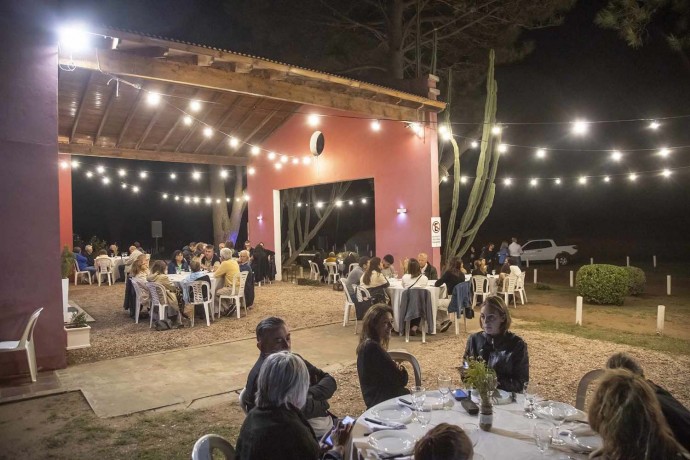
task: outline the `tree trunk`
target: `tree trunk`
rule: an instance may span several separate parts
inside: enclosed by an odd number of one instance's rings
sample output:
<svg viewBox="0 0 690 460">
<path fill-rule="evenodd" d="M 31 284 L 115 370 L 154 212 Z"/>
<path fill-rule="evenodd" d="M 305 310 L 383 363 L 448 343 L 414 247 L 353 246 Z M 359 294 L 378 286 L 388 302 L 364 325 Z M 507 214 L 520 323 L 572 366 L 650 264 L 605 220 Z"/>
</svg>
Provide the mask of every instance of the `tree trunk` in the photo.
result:
<svg viewBox="0 0 690 460">
<path fill-rule="evenodd" d="M 389 22 L 388 33 L 389 63 L 389 74 L 392 78 L 399 79 L 404 79 L 404 65 L 403 38 L 403 15 L 404 7 L 403 0 L 392 0 L 389 5 L 388 24 Z"/>
<path fill-rule="evenodd" d="M 216 173 L 210 171 L 210 191 L 213 199 L 212 210 L 214 243 L 217 244 L 221 242 L 233 241 L 235 243 L 240 228 L 242 215 L 246 205 L 244 198 L 244 192 L 242 178 L 242 167 L 236 166 L 234 172 L 235 178 L 234 192 L 229 204 L 227 201 L 227 197 L 225 189 L 225 181 Z M 228 205 L 232 205 L 232 211 L 230 215 L 228 213 Z M 216 199 L 220 199 L 220 203 L 215 202 Z"/>
</svg>

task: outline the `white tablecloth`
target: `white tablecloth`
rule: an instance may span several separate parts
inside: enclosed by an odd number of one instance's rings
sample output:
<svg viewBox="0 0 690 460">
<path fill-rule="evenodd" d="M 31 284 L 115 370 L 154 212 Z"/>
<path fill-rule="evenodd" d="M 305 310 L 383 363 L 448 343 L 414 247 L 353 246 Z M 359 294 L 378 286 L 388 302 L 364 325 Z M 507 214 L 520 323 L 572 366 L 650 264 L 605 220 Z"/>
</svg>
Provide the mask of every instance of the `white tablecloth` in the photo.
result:
<svg viewBox="0 0 690 460">
<path fill-rule="evenodd" d="M 180 274 L 167 274 L 168 278 L 175 284 L 180 287 L 183 280 L 189 276 L 189 272 L 184 272 Z M 211 294 L 212 302 L 215 298 L 215 293 L 217 289 L 218 283 L 218 279 L 214 277 L 212 273 L 205 273 L 208 275 L 211 281 Z"/>
<path fill-rule="evenodd" d="M 487 275 L 489 290 L 491 295 L 496 295 L 497 293 L 499 279 L 499 275 L 493 275 L 489 274 Z"/>
<path fill-rule="evenodd" d="M 533 429 L 535 420 L 526 418 L 523 411 L 524 399 L 523 395 L 517 395 L 517 403 L 494 406 L 493 423 L 491 432 L 480 431 L 478 442 L 474 449 L 476 453 L 480 454 L 487 460 L 527 460 L 543 458 L 537 448 L 533 439 Z M 424 429 L 416 422 L 412 422 L 407 425 L 406 431 L 418 439 L 435 426 L 443 422 L 460 425 L 467 423 L 478 425 L 478 416 L 471 416 L 464 410 L 459 402 L 453 400 L 454 404 L 451 410 L 432 410 L 430 424 Z M 362 438 L 369 430 L 364 421 L 364 417 L 375 418 L 371 412 L 378 407 L 397 403 L 395 398 L 371 408 L 359 417 L 356 422 L 351 434 L 351 439 Z M 564 458 L 570 457 L 574 459 L 587 459 L 588 455 L 572 453 L 561 453 Z M 358 459 L 355 447 L 349 444 L 350 459 Z M 437 391 L 431 391 L 426 394 L 433 396 L 440 396 Z M 560 458 L 552 452 L 553 457 L 545 458 Z"/>
<path fill-rule="evenodd" d="M 393 279 L 389 279 L 390 287 L 386 289 L 389 297 L 390 297 L 392 306 L 394 313 L 394 322 L 397 326 L 401 299 L 404 290 L 401 283 L 401 280 Z M 438 305 L 438 299 L 446 297 L 446 286 L 436 287 L 434 286 L 435 280 L 430 280 L 426 288 L 431 294 L 433 318 L 432 327 L 432 334 L 436 334 L 436 321 Z M 405 331 L 397 331 L 402 335 Z"/>
<path fill-rule="evenodd" d="M 113 281 L 116 281 L 120 279 L 119 267 L 124 264 L 124 260 L 119 256 L 115 257 L 110 257 L 110 259 L 112 263 L 113 277 Z"/>
</svg>

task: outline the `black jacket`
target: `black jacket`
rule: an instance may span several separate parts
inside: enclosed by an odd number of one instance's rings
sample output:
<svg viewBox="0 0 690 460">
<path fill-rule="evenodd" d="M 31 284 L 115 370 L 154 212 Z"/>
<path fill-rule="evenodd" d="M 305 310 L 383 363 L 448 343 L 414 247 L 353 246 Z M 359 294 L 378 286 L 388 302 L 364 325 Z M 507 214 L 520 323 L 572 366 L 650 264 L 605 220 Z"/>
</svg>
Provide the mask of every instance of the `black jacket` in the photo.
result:
<svg viewBox="0 0 690 460">
<path fill-rule="evenodd" d="M 438 276 L 436 268 L 431 265 L 431 264 L 427 263 L 426 267 L 423 273 L 426 276 L 428 280 L 437 280 Z"/>
<path fill-rule="evenodd" d="M 482 358 L 490 367 L 496 371 L 499 389 L 511 392 L 523 392 L 524 383 L 529 382 L 529 362 L 527 344 L 518 336 L 508 331 L 501 335 L 493 338 L 482 332 L 474 333 L 468 337 L 464 359 L 473 358 Z"/>
<path fill-rule="evenodd" d="M 676 439 L 684 448 L 690 452 L 690 412 L 665 389 L 648 380 L 648 382 L 654 390 L 662 411 Z"/>
<path fill-rule="evenodd" d="M 435 282 L 435 286 L 439 287 L 444 284 L 446 284 L 448 296 L 452 295 L 453 292 L 456 285 L 462 282 L 465 282 L 465 277 L 463 273 L 459 273 L 459 275 L 454 274 L 448 270 L 446 270 L 441 277 Z"/>
<path fill-rule="evenodd" d="M 400 369 L 387 352 L 376 341 L 368 340 L 358 354 L 357 359 L 357 368 L 360 385 L 365 405 L 369 408 L 386 400 L 409 393 L 406 387 L 408 380 L 408 375 L 405 369 Z"/>
</svg>

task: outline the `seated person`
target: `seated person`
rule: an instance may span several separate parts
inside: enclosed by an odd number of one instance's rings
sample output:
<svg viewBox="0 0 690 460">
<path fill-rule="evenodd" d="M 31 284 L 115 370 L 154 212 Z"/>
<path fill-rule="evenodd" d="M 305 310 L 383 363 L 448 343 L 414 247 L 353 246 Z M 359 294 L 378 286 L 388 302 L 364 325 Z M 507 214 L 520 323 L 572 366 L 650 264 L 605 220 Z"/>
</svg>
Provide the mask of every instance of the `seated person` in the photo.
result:
<svg viewBox="0 0 690 460">
<path fill-rule="evenodd" d="M 474 262 L 474 267 L 471 273 L 472 276 L 486 276 L 487 274 L 487 268 L 484 259 L 476 259 Z"/>
<path fill-rule="evenodd" d="M 198 242 L 194 248 L 194 257 L 198 257 L 200 258 L 204 256 L 205 254 L 205 249 L 207 245 L 206 244 L 202 242 Z"/>
<path fill-rule="evenodd" d="M 430 280 L 437 280 L 438 276 L 437 271 L 435 267 L 428 263 L 428 257 L 426 253 L 420 253 L 417 258 L 423 274 Z"/>
<path fill-rule="evenodd" d="M 192 270 L 181 282 L 183 301 L 184 302 L 186 311 L 191 311 L 192 307 L 190 299 L 190 292 L 189 285 L 193 282 L 202 279 L 202 281 L 207 280 L 210 284 L 210 278 L 208 278 L 209 273 L 202 269 L 199 258 L 194 258 L 188 267 Z M 201 278 L 206 277 L 206 280 Z"/>
<path fill-rule="evenodd" d="M 416 443 L 414 449 L 414 460 L 437 460 L 441 459 L 464 460 L 471 460 L 474 454 L 472 443 L 469 437 L 459 426 L 446 423 L 440 423 L 425 434 Z"/>
<path fill-rule="evenodd" d="M 92 245 L 85 245 L 83 254 L 87 259 L 89 267 L 90 266 L 95 266 L 93 253 L 93 249 Z"/>
<path fill-rule="evenodd" d="M 501 286 L 507 276 L 512 275 L 519 276 L 522 272 L 520 268 L 517 264 L 517 259 L 514 257 L 508 257 L 505 262 L 501 269 L 501 273 L 499 275 L 499 286 Z M 507 265 L 507 271 L 505 271 L 506 263 Z"/>
<path fill-rule="evenodd" d="M 248 413 L 242 425 L 236 444 L 237 458 L 250 460 L 255 459 L 307 460 L 326 459 L 342 459 L 352 425 L 345 426 L 339 425 L 333 435 L 333 449 L 322 455 L 314 432 L 299 408 L 304 406 L 308 398 L 309 384 L 309 373 L 304 361 L 299 356 L 287 351 L 279 351 L 267 357 L 257 377 L 256 407 Z"/>
<path fill-rule="evenodd" d="M 158 318 L 158 321 L 170 320 L 173 327 L 183 328 L 178 305 L 175 285 L 171 282 L 166 273 L 168 268 L 163 260 L 157 260 L 151 265 L 149 274 L 147 277 L 147 282 L 154 282 L 162 285 L 165 291 L 166 299 L 161 299 L 161 301 L 166 301 L 167 305 L 165 318 Z M 156 315 L 158 312 L 158 308 L 154 308 L 152 314 Z M 162 327 L 157 322 L 156 327 L 158 329 Z M 146 256 L 140 254 L 140 256 Z"/>
<path fill-rule="evenodd" d="M 396 278 L 397 275 L 394 268 L 394 257 L 390 254 L 388 254 L 383 257 L 382 262 L 382 268 L 381 272 L 388 278 Z"/>
<path fill-rule="evenodd" d="M 690 451 L 690 411 L 686 408 L 666 390 L 648 379 L 646 379 L 646 383 L 651 387 L 659 403 L 662 412 L 675 438 L 686 450 Z M 640 364 L 631 356 L 625 353 L 616 353 L 609 358 L 606 363 L 606 368 L 611 369 L 625 369 L 644 379 L 644 373 Z"/>
<path fill-rule="evenodd" d="M 337 258 L 334 252 L 329 252 L 328 256 L 325 260 L 326 263 L 337 263 Z"/>
<path fill-rule="evenodd" d="M 213 245 L 205 245 L 204 248 L 204 253 L 200 260 L 201 265 L 203 270 L 211 271 L 215 271 L 221 262 L 220 258 L 215 253 L 215 249 Z M 230 258 L 232 258 L 232 250 L 227 249 L 230 251 Z"/>
<path fill-rule="evenodd" d="M 381 302 L 386 303 L 389 301 L 385 291 L 390 285 L 389 281 L 381 272 L 381 259 L 377 257 L 373 257 L 369 261 L 367 268 L 360 280 L 360 285 L 368 290 L 375 304 Z"/>
<path fill-rule="evenodd" d="M 232 251 L 227 248 L 221 249 L 221 262 L 213 274 L 215 278 L 224 280 L 222 286 L 216 290 L 216 295 L 233 295 L 233 284 L 235 275 L 240 273 L 239 263 L 232 258 Z M 221 311 L 226 315 L 232 314 L 237 306 L 231 303 L 231 299 L 222 299 Z"/>
<path fill-rule="evenodd" d="M 150 301 L 150 297 L 148 289 L 145 286 L 149 272 L 149 261 L 145 255 L 142 253 L 132 265 L 130 272 L 131 277 L 136 279 L 140 281 L 139 285 L 143 287 L 143 289 L 140 289 L 140 302 L 143 304 L 148 305 Z"/>
<path fill-rule="evenodd" d="M 311 364 L 302 358 L 309 376 L 306 398 L 298 407 L 311 428 L 320 437 L 331 429 L 334 422 L 328 413 L 330 406 L 328 401 L 336 391 L 337 385 L 334 378 Z M 283 351 L 291 351 L 291 339 L 289 330 L 283 319 L 276 317 L 270 317 L 259 322 L 256 328 L 257 347 L 260 351 L 260 356 L 248 376 L 247 383 L 243 394 L 242 403 L 248 411 L 255 407 L 255 400 L 258 389 L 257 384 L 257 379 L 267 357 L 275 353 Z"/>
<path fill-rule="evenodd" d="M 343 261 L 343 268 L 344 272 L 348 272 L 350 265 L 354 263 L 354 264 L 358 263 L 358 258 L 356 254 L 352 252 L 348 252 L 346 256 Z"/>
<path fill-rule="evenodd" d="M 244 249 L 248 251 L 250 255 L 250 261 L 253 257 L 253 252 L 254 250 L 249 240 L 246 240 L 244 244 Z"/>
<path fill-rule="evenodd" d="M 408 273 L 404 274 L 401 280 L 403 288 L 408 289 L 412 288 L 416 289 L 420 288 L 425 289 L 429 282 L 427 278 L 422 272 L 419 262 L 415 259 L 410 259 L 408 263 Z M 422 318 L 415 318 L 410 321 L 410 335 L 416 335 Z"/>
<path fill-rule="evenodd" d="M 167 269 L 169 274 L 179 274 L 183 272 L 187 272 L 191 269 L 188 263 L 185 259 L 182 250 L 176 250 L 172 255 L 172 259 L 168 265 Z"/>
<path fill-rule="evenodd" d="M 446 319 L 439 324 L 440 332 L 446 332 L 452 323 L 448 318 L 448 307 L 456 285 L 462 282 L 465 282 L 465 270 L 462 264 L 462 260 L 458 257 L 452 257 L 448 263 L 447 269 L 443 274 L 434 284 L 437 288 L 445 284 L 448 298 L 438 300 L 437 322 L 444 316 Z"/>
<path fill-rule="evenodd" d="M 350 297 L 354 302 L 356 299 L 355 290 L 355 286 L 360 284 L 360 282 L 369 261 L 368 257 L 364 256 L 359 259 L 359 264 L 352 269 L 346 280 L 346 287 L 350 295 Z"/>
<path fill-rule="evenodd" d="M 252 268 L 251 268 L 249 252 L 246 250 L 239 251 L 238 265 L 239 263 L 240 272 L 249 272 L 245 284 L 244 295 L 247 308 L 252 308 L 255 297 L 255 293 L 254 278 Z"/>
<path fill-rule="evenodd" d="M 470 335 L 467 341 L 464 357 L 465 361 L 471 358 L 476 359 L 481 358 L 491 368 L 496 372 L 498 383 L 497 388 L 510 392 L 523 392 L 524 383 L 529 381 L 529 361 L 527 345 L 520 337 L 509 331 L 511 320 L 510 313 L 502 297 L 490 296 L 482 303 L 479 321 L 483 332 L 478 332 Z"/>
<path fill-rule="evenodd" d="M 400 266 L 401 272 L 403 275 L 407 273 L 408 273 L 409 258 L 404 258 L 404 259 L 400 261 Z"/>
<path fill-rule="evenodd" d="M 109 259 L 109 255 L 108 257 L 107 252 L 105 249 L 100 249 L 95 259 L 93 260 Z"/>
<path fill-rule="evenodd" d="M 79 271 L 85 271 L 90 273 L 90 276 L 92 276 L 96 273 L 96 269 L 93 265 L 89 265 L 87 258 L 83 255 L 80 247 L 76 246 L 73 249 L 75 259 L 76 259 L 78 267 L 79 267 Z"/>
<path fill-rule="evenodd" d="M 393 324 L 393 308 L 385 304 L 378 304 L 371 307 L 364 316 L 357 352 L 357 369 L 362 395 L 368 409 L 389 399 L 407 394 L 408 374 L 404 366 L 393 361 L 387 351 Z"/>
<path fill-rule="evenodd" d="M 113 244 L 109 246 L 108 251 L 108 256 L 111 257 L 116 257 L 119 253 L 119 249 L 117 245 L 115 244 Z"/>
<path fill-rule="evenodd" d="M 588 411 L 588 418 L 591 428 L 602 437 L 602 447 L 591 453 L 589 459 L 614 460 L 689 459 L 690 455 L 674 438 L 665 418 L 653 389 L 643 378 L 623 369 L 606 370 L 603 377 L 599 379 L 599 384 L 591 400 Z"/>
<path fill-rule="evenodd" d="M 124 275 L 126 266 L 131 272 L 131 266 L 143 252 L 139 250 L 133 245 L 129 247 L 129 253 L 128 257 L 124 260 L 124 264 L 119 266 L 118 268 L 120 275 L 120 279 L 125 280 L 125 276 Z"/>
</svg>

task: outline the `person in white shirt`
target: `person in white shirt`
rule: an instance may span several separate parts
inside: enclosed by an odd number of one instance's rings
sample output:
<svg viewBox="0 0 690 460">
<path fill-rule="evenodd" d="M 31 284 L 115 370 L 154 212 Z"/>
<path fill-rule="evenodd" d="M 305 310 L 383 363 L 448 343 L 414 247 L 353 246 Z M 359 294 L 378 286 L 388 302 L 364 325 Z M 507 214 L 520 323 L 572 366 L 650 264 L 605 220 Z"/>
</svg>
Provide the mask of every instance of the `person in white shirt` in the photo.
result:
<svg viewBox="0 0 690 460">
<path fill-rule="evenodd" d="M 511 244 L 508 247 L 509 256 L 513 259 L 518 267 L 521 267 L 521 256 L 523 253 L 522 246 L 517 243 L 517 238 L 513 236 Z"/>
<path fill-rule="evenodd" d="M 127 282 L 124 275 L 126 267 L 128 272 L 131 270 L 132 264 L 136 261 L 139 256 L 143 254 L 136 246 L 133 245 L 129 247 L 129 255 L 124 261 L 124 265 L 120 265 L 118 268 L 120 275 L 120 280 Z"/>
</svg>

